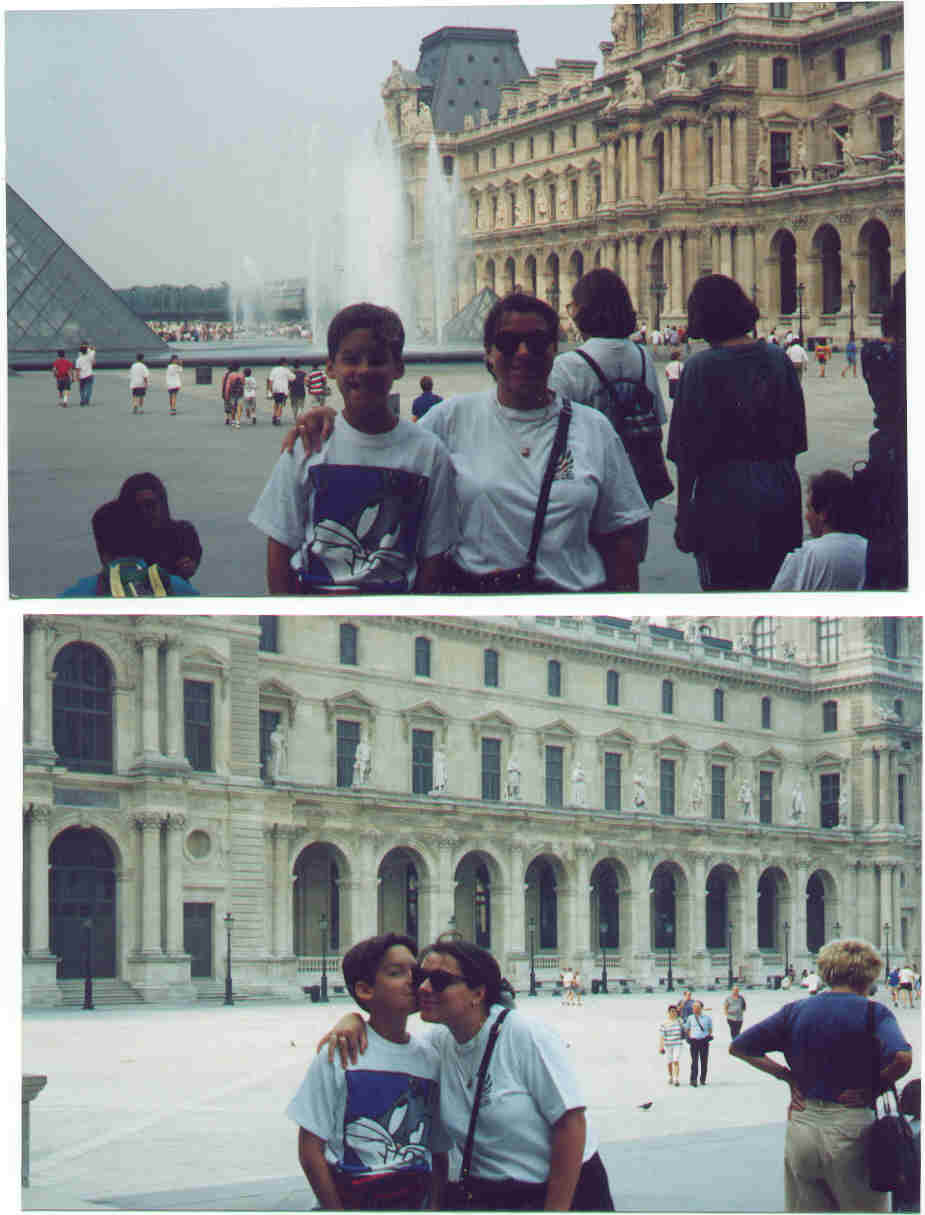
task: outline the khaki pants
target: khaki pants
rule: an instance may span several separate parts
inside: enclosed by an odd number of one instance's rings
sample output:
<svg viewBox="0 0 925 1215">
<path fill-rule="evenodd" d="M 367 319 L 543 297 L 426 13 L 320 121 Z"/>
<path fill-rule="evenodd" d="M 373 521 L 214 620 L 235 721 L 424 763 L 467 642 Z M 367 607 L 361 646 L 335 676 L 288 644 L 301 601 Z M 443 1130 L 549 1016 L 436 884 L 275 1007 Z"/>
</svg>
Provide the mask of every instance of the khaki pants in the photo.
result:
<svg viewBox="0 0 925 1215">
<path fill-rule="evenodd" d="M 886 1212 L 890 1211 L 890 1194 L 872 1191 L 867 1182 L 865 1151 L 866 1130 L 874 1118 L 872 1110 L 851 1108 L 825 1101 L 807 1100 L 805 1110 L 792 1113 L 787 1130 L 785 1156 L 786 1211 L 797 1212 L 841 1211 Z"/>
</svg>

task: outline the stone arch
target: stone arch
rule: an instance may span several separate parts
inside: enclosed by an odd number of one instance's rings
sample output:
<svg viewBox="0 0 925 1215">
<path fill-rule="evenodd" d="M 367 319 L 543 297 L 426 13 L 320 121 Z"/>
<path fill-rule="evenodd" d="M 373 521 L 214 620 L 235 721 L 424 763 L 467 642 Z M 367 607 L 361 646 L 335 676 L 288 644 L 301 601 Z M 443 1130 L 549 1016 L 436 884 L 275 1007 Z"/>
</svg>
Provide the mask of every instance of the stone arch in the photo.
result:
<svg viewBox="0 0 925 1215">
<path fill-rule="evenodd" d="M 768 263 L 770 272 L 769 297 L 771 303 L 770 312 L 785 316 L 793 315 L 798 309 L 797 293 L 798 267 L 796 238 L 788 229 L 783 228 L 776 231 L 770 241 Z"/>
<path fill-rule="evenodd" d="M 115 770 L 116 744 L 116 684 L 113 664 L 107 651 L 99 645 L 81 640 L 69 640 L 55 650 L 51 665 L 51 688 L 53 735 L 53 745 L 58 755 L 67 767 L 73 770 L 111 773 Z"/>
<path fill-rule="evenodd" d="M 489 258 L 485 261 L 483 273 L 483 285 L 491 291 L 496 294 L 496 268 L 494 258 Z"/>
<path fill-rule="evenodd" d="M 568 946 L 564 934 L 565 926 L 562 915 L 562 898 L 568 886 L 568 875 L 563 861 L 549 850 L 540 851 L 535 854 L 526 866 L 524 880 L 525 915 L 524 920 L 526 926 L 533 919 L 536 926 L 535 940 L 538 953 L 552 955 L 557 966 L 559 951 Z"/>
<path fill-rule="evenodd" d="M 498 955 L 503 952 L 504 922 L 504 907 L 503 892 L 506 885 L 501 867 L 496 858 L 482 849 L 475 848 L 466 851 L 460 858 L 454 869 L 454 910 L 455 926 L 465 939 L 473 941 Z"/>
<path fill-rule="evenodd" d="M 589 895 L 590 913 L 589 917 L 590 935 L 589 945 L 593 953 L 603 946 L 609 951 L 625 950 L 632 947 L 631 900 L 631 883 L 628 869 L 622 862 L 612 857 L 606 857 L 598 860 L 592 868 Z"/>
<path fill-rule="evenodd" d="M 830 939 L 835 935 L 834 925 L 840 919 L 838 889 L 836 881 L 830 872 L 821 865 L 810 870 L 804 895 L 805 902 L 806 942 L 801 944 L 809 952 L 814 954 Z"/>
<path fill-rule="evenodd" d="M 881 315 L 889 300 L 892 283 L 892 244 L 889 230 L 884 222 L 878 218 L 869 218 L 861 228 L 858 237 L 858 253 L 856 261 L 859 281 L 857 299 L 858 311 L 870 315 Z"/>
<path fill-rule="evenodd" d="M 575 286 L 584 273 L 584 258 L 582 253 L 578 250 L 574 250 L 569 258 L 566 276 L 566 292 L 569 299 Z"/>
<path fill-rule="evenodd" d="M 294 951 L 297 956 L 321 954 L 322 936 L 321 915 L 327 919 L 326 946 L 334 954 L 352 940 L 349 899 L 341 897 L 341 888 L 349 879 L 350 869 L 346 854 L 340 847 L 327 840 L 303 840 L 290 858 L 289 876 L 293 878 L 292 890 L 293 937 Z"/>
<path fill-rule="evenodd" d="M 504 261 L 503 278 L 503 286 L 505 294 L 509 294 L 514 292 L 516 284 L 516 265 L 513 257 L 509 257 Z"/>
<path fill-rule="evenodd" d="M 552 251 L 547 257 L 544 269 L 544 295 L 547 302 L 558 312 L 560 300 L 560 264 L 558 255 Z"/>
<path fill-rule="evenodd" d="M 537 275 L 537 261 L 535 255 L 529 254 L 526 258 L 524 264 L 524 289 L 531 295 L 536 296 L 538 284 Z"/>
<path fill-rule="evenodd" d="M 811 242 L 812 252 L 812 261 L 815 277 L 813 297 L 817 304 L 817 311 L 824 315 L 834 315 L 842 309 L 842 249 L 840 233 L 832 224 L 826 223 L 816 229 Z"/>
<path fill-rule="evenodd" d="M 737 946 L 744 939 L 743 924 L 744 904 L 742 898 L 742 885 L 739 873 L 731 863 L 719 861 L 710 867 L 707 873 L 705 896 L 705 937 L 707 950 L 723 954 L 727 952 L 731 941 L 733 951 L 741 953 Z"/>
<path fill-rule="evenodd" d="M 117 905 L 118 879 L 121 863 L 120 853 L 113 838 L 102 828 L 74 825 L 57 831 L 49 846 L 49 915 L 51 953 L 58 956 L 58 977 L 64 979 L 81 978 L 86 970 L 86 952 L 92 940 L 92 974 L 99 978 L 111 978 L 117 975 L 119 909 Z"/>
<path fill-rule="evenodd" d="M 757 904 L 757 944 L 759 950 L 782 954 L 789 953 L 789 940 L 784 941 L 791 928 L 785 931 L 784 924 L 788 923 L 787 912 L 790 902 L 790 882 L 783 869 L 775 865 L 769 865 L 759 876 L 756 894 Z"/>
<path fill-rule="evenodd" d="M 391 931 L 408 935 L 421 946 L 431 934 L 431 917 L 429 907 L 425 906 L 424 896 L 431 888 L 433 870 L 422 853 L 412 845 L 398 843 L 389 848 L 379 862 L 377 869 L 378 900 L 377 931 L 381 933 Z"/>
</svg>

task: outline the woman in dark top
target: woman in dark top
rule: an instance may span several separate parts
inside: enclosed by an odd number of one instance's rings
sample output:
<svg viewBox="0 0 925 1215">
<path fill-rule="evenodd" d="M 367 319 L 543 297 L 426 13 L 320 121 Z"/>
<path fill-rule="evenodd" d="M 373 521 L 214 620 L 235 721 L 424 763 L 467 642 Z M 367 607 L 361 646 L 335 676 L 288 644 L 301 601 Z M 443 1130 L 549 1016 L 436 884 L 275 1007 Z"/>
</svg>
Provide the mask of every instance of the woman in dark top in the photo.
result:
<svg viewBox="0 0 925 1215">
<path fill-rule="evenodd" d="M 688 300 L 689 337 L 708 340 L 711 349 L 694 354 L 685 364 L 671 418 L 667 454 L 678 467 L 678 508 L 675 541 L 681 552 L 695 552 L 703 590 L 768 590 L 786 554 L 802 542 L 801 488 L 794 461 L 807 446 L 804 398 L 794 366 L 782 349 L 749 336 L 759 313 L 734 279 L 712 274 L 696 282 Z"/>
<path fill-rule="evenodd" d="M 871 945 L 859 940 L 838 940 L 825 945 L 818 955 L 816 968 L 829 989 L 812 998 L 790 1002 L 769 1017 L 741 1033 L 730 1045 L 730 1054 L 789 1085 L 790 1091 L 785 1157 L 785 1194 L 787 1211 L 889 1211 L 889 1195 L 869 1189 L 865 1153 L 865 1134 L 873 1119 L 872 1102 L 911 1068 L 911 1049 L 892 1012 L 881 1003 L 866 998 L 883 962 Z M 783 1053 L 787 1066 L 766 1057 L 771 1052 Z"/>
<path fill-rule="evenodd" d="M 158 477 L 149 472 L 130 476 L 122 485 L 117 501 L 123 517 L 123 525 L 132 542 L 132 555 L 141 557 L 149 563 L 157 563 L 170 573 L 189 579 L 194 575 L 201 561 L 202 549 L 195 526 L 191 522 L 172 519 L 165 486 Z"/>
</svg>

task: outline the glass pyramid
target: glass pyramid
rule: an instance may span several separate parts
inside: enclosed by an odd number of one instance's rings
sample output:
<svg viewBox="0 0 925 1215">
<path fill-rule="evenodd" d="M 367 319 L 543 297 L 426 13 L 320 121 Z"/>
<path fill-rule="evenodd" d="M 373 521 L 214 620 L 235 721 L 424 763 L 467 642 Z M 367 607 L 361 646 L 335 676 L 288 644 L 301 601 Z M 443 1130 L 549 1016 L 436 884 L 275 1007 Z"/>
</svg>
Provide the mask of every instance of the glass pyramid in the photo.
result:
<svg viewBox="0 0 925 1215">
<path fill-rule="evenodd" d="M 6 189 L 7 247 L 8 358 L 10 369 L 43 369 L 49 366 L 61 348 L 73 359 L 82 340 L 89 340 L 97 349 L 97 366 L 130 364 L 139 350 L 147 356 L 170 355 L 167 346 L 9 185 Z"/>
</svg>

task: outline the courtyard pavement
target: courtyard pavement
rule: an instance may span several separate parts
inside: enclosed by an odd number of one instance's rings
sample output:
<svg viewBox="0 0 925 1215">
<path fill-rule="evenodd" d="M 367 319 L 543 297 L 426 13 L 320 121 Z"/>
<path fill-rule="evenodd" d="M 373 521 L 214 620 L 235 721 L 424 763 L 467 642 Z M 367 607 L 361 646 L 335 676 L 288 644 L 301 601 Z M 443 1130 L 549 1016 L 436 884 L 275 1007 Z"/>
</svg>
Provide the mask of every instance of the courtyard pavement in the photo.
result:
<svg viewBox="0 0 925 1215">
<path fill-rule="evenodd" d="M 313 1209 L 316 1202 L 296 1163 L 296 1129 L 283 1113 L 300 1082 L 319 1037 L 350 1004 L 341 998 L 328 1006 L 289 1002 L 178 1007 L 142 1006 L 119 1009 L 27 1011 L 23 1018 L 22 1071 L 48 1075 L 48 1085 L 31 1104 L 32 1183 L 21 1195 L 26 1210 L 292 1211 Z M 665 990 L 652 994 L 588 996 L 581 1008 L 565 1008 L 554 996 L 518 997 L 519 1010 L 554 1027 L 568 1043 L 602 1147 L 617 1211 L 775 1211 L 783 1208 L 783 1150 L 787 1088 L 730 1057 L 720 990 L 702 997 L 715 1018 L 715 1034 L 707 1087 L 690 1088 L 682 1059 L 682 1086 L 670 1088 L 657 1046 L 657 1024 L 664 1018 Z M 790 1000 L 789 992 L 747 991 L 746 1026 Z M 915 1054 L 911 1077 L 921 1075 L 919 1008 L 896 1012 Z"/>
<path fill-rule="evenodd" d="M 99 371 L 91 407 L 80 408 L 74 391 L 68 409 L 60 409 L 51 373 L 29 372 L 9 376 L 10 589 L 14 597 L 51 598 L 98 567 L 89 521 L 96 507 L 116 495 L 126 476 L 152 470 L 166 483 L 173 516 L 195 522 L 205 553 L 195 584 L 202 594 L 213 596 L 265 595 L 265 538 L 246 520 L 276 460 L 284 431 L 270 426 L 270 406 L 260 391 L 258 425 L 237 430 L 224 426 L 219 391 L 222 369 L 216 369 L 213 385 L 195 385 L 193 368 L 186 368 L 177 417 L 168 415 L 162 370 L 154 371 L 144 415 L 130 414 L 127 371 Z M 831 466 L 850 473 L 854 461 L 865 458 L 873 411 L 862 377 L 841 379 L 841 355 L 834 358 L 824 380 L 811 367 L 805 384 L 810 448 L 797 462 L 802 478 Z M 687 593 L 699 590 L 694 559 L 678 552 L 673 544 L 674 496 L 655 505 L 648 559 L 640 569 L 642 591 Z M 489 376 L 479 363 L 411 365 L 398 385 L 402 415 L 407 417 L 422 374 L 430 373 L 441 396 L 486 388 Z M 256 369 L 262 389 L 266 368 Z"/>
</svg>

